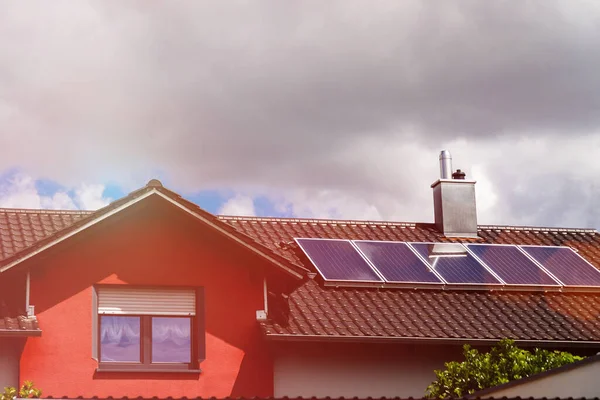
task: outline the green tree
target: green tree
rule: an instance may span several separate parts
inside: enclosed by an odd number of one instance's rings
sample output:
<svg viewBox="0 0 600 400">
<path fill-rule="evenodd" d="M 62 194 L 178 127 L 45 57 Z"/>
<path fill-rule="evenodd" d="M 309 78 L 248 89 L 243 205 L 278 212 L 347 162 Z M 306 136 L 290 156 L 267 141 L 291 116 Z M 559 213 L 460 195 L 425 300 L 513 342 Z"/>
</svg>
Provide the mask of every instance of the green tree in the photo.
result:
<svg viewBox="0 0 600 400">
<path fill-rule="evenodd" d="M 428 386 L 426 396 L 432 398 L 462 397 L 480 390 L 532 375 L 583 359 L 584 358 L 565 352 L 536 349 L 532 352 L 518 348 L 511 339 L 503 339 L 487 353 L 481 353 L 467 345 L 463 345 L 463 354 L 465 359 L 462 363 L 454 361 L 445 363 L 445 370 L 435 370 L 437 379 Z"/>
</svg>

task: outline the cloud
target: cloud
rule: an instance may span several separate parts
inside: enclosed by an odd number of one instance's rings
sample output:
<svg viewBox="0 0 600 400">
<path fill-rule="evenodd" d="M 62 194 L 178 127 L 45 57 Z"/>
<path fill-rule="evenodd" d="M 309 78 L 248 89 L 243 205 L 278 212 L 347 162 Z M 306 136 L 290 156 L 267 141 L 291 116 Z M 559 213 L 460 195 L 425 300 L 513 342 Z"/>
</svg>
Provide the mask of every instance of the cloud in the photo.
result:
<svg viewBox="0 0 600 400">
<path fill-rule="evenodd" d="M 0 171 L 18 167 L 35 179 L 50 179 L 72 189 L 86 182 L 111 182 L 129 191 L 156 176 L 173 189 L 188 195 L 201 190 L 229 190 L 272 198 L 274 203 L 296 214 L 431 221 L 433 216 L 429 184 L 437 178 L 437 153 L 445 147 L 455 155 L 455 165 L 480 178 L 477 188 L 482 222 L 587 225 L 600 226 L 600 218 L 594 210 L 596 153 L 600 131 L 600 54 L 597 50 L 600 7 L 597 1 L 542 1 L 515 5 L 508 2 L 461 1 L 430 4 L 417 1 L 331 1 L 326 4 L 307 0 L 284 5 L 276 1 L 151 3 L 143 2 L 57 1 L 48 6 L 6 1 L 0 20 Z"/>
<path fill-rule="evenodd" d="M 253 199 L 251 197 L 238 194 L 226 201 L 220 209 L 218 214 L 227 215 L 252 216 L 256 216 L 256 212 Z"/>
<path fill-rule="evenodd" d="M 72 196 L 65 190 L 56 190 L 52 195 L 46 195 L 40 194 L 35 182 L 32 177 L 22 173 L 16 173 L 4 181 L 0 181 L 0 207 L 7 208 L 60 209 L 64 210 L 77 209 L 94 210 L 103 207 L 109 203 L 112 199 L 103 197 L 104 185 L 82 185 L 75 190 L 75 194 Z"/>
<path fill-rule="evenodd" d="M 82 184 L 75 192 L 76 196 L 75 197 L 77 203 L 81 209 L 90 210 L 94 210 L 102 208 L 110 203 L 111 199 L 103 196 L 105 186 L 101 184 Z"/>
<path fill-rule="evenodd" d="M 34 180 L 30 177 L 25 175 L 17 174 L 10 179 L 5 183 L 0 185 L 0 207 L 15 208 L 36 208 L 65 209 L 74 209 L 75 205 L 72 199 L 64 192 L 58 192 L 51 196 L 41 196 L 38 192 Z"/>
<path fill-rule="evenodd" d="M 364 199 L 349 195 L 341 191 L 329 190 L 296 190 L 286 194 L 284 198 L 274 199 L 274 206 L 277 211 L 289 215 L 307 218 L 348 219 L 373 220 L 381 220 L 382 216 L 377 207 L 377 206 Z"/>
</svg>

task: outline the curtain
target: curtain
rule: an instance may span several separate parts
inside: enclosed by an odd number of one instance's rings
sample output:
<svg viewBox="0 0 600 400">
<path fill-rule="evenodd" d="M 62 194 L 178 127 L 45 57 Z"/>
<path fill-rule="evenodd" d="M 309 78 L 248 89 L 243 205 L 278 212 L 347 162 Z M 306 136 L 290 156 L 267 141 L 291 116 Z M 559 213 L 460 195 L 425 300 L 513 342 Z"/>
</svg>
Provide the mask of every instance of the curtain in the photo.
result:
<svg viewBox="0 0 600 400">
<path fill-rule="evenodd" d="M 189 344 L 191 339 L 190 318 L 185 318 L 152 317 L 152 341 L 154 344 L 158 344 L 170 341 L 179 346 L 183 346 Z"/>
<path fill-rule="evenodd" d="M 131 343 L 139 343 L 140 337 L 140 317 L 111 316 L 101 316 L 101 343 L 118 343 L 122 344 Z"/>
</svg>

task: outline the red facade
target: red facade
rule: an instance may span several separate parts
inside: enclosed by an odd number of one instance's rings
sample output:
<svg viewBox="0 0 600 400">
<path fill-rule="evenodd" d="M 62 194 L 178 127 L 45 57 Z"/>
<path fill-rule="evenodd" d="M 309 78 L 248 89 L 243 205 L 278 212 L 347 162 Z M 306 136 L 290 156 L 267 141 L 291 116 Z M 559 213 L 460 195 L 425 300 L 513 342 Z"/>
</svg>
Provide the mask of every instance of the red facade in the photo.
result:
<svg viewBox="0 0 600 400">
<path fill-rule="evenodd" d="M 43 332 L 41 337 L 28 339 L 21 360 L 20 372 L 21 380 L 31 380 L 43 390 L 44 396 L 169 396 L 178 397 L 273 396 L 273 368 L 256 320 L 256 311 L 264 308 L 263 290 L 264 262 L 241 246 L 234 245 L 226 238 L 162 200 L 144 202 L 144 207 L 136 205 L 56 246 L 43 258 L 33 258 L 27 265 L 31 270 L 31 300 Z M 205 359 L 199 366 L 203 372 L 97 372 L 98 363 L 92 354 L 93 285 L 101 283 L 158 286 L 195 286 L 204 288 Z"/>
</svg>

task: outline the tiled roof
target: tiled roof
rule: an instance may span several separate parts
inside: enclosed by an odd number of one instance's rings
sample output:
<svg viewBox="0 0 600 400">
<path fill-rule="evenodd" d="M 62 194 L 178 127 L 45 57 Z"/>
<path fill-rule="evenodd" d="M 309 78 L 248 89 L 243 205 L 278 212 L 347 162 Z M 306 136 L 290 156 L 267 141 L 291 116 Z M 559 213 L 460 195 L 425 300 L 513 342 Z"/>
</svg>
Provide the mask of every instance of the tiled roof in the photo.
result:
<svg viewBox="0 0 600 400">
<path fill-rule="evenodd" d="M 310 219 L 273 218 L 218 216 L 221 220 L 225 221 L 259 242 L 300 265 L 304 263 L 293 240 L 294 237 L 362 240 L 379 240 L 425 242 L 462 242 L 508 244 L 557 245 L 574 247 L 588 260 L 600 268 L 600 234 L 594 229 L 580 229 L 502 226 L 479 226 L 477 239 L 466 239 L 448 238 L 439 233 L 433 224 L 371 221 L 324 220 Z"/>
<path fill-rule="evenodd" d="M 47 237 L 71 225 L 92 213 L 91 211 L 69 211 L 47 210 L 15 209 L 4 209 L 0 208 L 0 260 L 5 259 Z"/>
<path fill-rule="evenodd" d="M 485 291 L 449 291 L 435 290 L 334 288 L 324 287 L 313 281 L 309 281 L 290 295 L 289 303 L 289 317 L 287 321 L 270 321 L 261 323 L 264 333 L 274 339 L 290 338 L 351 340 L 358 338 L 362 340 L 432 340 L 462 341 L 497 340 L 506 337 L 522 341 L 596 341 L 600 342 L 600 295 L 587 293 L 544 293 Z"/>
<path fill-rule="evenodd" d="M 261 322 L 264 334 L 272 339 L 399 340 L 454 340 L 463 341 L 496 340 L 507 337 L 522 341 L 547 341 L 600 342 L 600 293 L 581 293 L 435 290 L 431 289 L 388 289 L 325 287 L 316 278 L 300 287 L 289 296 L 287 318 Z M 234 217 L 220 216 L 223 220 L 295 262 L 311 268 L 293 241 L 293 237 L 307 237 L 407 241 L 461 241 L 441 236 L 432 224 L 380 222 Z M 571 246 L 596 266 L 600 268 L 600 234 L 594 230 L 496 226 L 479 226 L 479 239 L 469 239 L 468 242 L 511 244 L 554 245 Z"/>
<path fill-rule="evenodd" d="M 42 334 L 35 316 L 29 317 L 20 315 L 15 317 L 8 317 L 0 318 L 0 336 L 37 336 Z"/>
<path fill-rule="evenodd" d="M 35 336 L 41 334 L 41 331 L 38 324 L 36 316 L 27 317 L 29 316 L 22 315 L 22 311 L 9 307 L 6 302 L 2 292 L 0 292 L 0 336 Z"/>
</svg>

